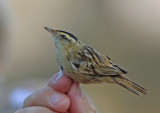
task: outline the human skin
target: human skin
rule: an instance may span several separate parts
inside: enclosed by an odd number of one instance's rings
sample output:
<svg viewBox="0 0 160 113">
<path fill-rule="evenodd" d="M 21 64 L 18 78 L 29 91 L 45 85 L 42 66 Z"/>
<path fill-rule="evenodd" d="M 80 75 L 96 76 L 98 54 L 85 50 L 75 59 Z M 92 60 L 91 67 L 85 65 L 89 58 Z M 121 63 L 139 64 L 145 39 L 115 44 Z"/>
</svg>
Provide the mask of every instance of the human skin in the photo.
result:
<svg viewBox="0 0 160 113">
<path fill-rule="evenodd" d="M 24 103 L 23 108 L 15 112 L 16 113 L 61 113 L 65 112 L 72 113 L 96 113 L 96 111 L 93 106 L 89 103 L 87 99 L 83 93 L 80 87 L 79 83 L 73 82 L 68 76 L 64 75 L 60 77 L 59 78 L 59 73 L 58 73 L 51 77 L 51 78 L 46 86 L 34 92 L 28 97 L 25 99 Z"/>
</svg>

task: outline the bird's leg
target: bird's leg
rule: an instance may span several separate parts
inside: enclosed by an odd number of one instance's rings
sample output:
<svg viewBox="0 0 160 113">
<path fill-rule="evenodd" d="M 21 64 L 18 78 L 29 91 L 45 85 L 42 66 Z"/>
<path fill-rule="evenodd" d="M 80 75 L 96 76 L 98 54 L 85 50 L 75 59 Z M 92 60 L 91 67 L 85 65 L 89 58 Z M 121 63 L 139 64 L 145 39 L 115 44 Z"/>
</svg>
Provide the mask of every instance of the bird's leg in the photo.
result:
<svg viewBox="0 0 160 113">
<path fill-rule="evenodd" d="M 62 77 L 64 73 L 62 69 L 60 67 L 60 71 L 58 77 L 55 79 L 57 80 Z"/>
</svg>

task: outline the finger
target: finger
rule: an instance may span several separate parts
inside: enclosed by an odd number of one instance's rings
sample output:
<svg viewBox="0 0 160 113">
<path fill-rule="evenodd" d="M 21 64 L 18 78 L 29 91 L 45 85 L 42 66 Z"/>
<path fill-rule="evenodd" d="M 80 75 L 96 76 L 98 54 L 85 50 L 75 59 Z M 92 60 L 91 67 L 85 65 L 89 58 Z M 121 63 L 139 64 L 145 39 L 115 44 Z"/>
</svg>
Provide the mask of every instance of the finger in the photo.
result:
<svg viewBox="0 0 160 113">
<path fill-rule="evenodd" d="M 51 109 L 44 107 L 36 106 L 32 106 L 34 107 L 29 107 L 21 109 L 15 112 L 16 113 L 59 113 L 51 110 Z"/>
<path fill-rule="evenodd" d="M 55 74 L 54 77 L 53 75 L 49 81 L 48 86 L 53 88 L 54 89 L 59 92 L 65 93 L 68 92 L 71 87 L 72 83 L 72 79 L 67 76 L 68 75 L 62 75 L 62 77 L 60 73 Z"/>
<path fill-rule="evenodd" d="M 36 106 L 41 106 L 46 107 L 59 112 L 64 112 L 68 110 L 66 109 L 68 109 L 70 105 L 70 101 L 67 95 L 63 94 L 53 90 L 53 89 L 49 87 L 46 87 L 41 89 L 37 91 L 36 91 L 33 93 L 28 97 L 27 98 L 24 102 L 23 106 L 25 107 Z"/>
<path fill-rule="evenodd" d="M 74 82 L 69 92 L 68 91 L 68 95 L 70 99 L 71 104 L 70 105 L 69 112 L 72 113 L 96 113 L 96 111 L 94 107 L 92 107 L 94 106 L 90 104 L 84 94 L 83 94 L 81 89 L 79 83 L 76 83 Z"/>
</svg>

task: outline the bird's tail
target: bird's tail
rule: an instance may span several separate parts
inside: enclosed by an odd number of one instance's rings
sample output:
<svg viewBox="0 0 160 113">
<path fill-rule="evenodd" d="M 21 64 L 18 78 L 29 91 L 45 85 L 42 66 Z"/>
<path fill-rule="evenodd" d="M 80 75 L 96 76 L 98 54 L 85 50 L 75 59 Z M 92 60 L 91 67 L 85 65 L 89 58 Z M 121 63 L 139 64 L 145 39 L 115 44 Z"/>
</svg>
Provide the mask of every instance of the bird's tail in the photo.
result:
<svg viewBox="0 0 160 113">
<path fill-rule="evenodd" d="M 133 82 L 122 76 L 116 76 L 118 77 L 113 77 L 114 81 L 119 85 L 125 88 L 133 93 L 137 95 L 139 95 L 139 93 L 146 95 L 147 94 L 147 90 L 142 87 L 139 85 Z"/>
</svg>

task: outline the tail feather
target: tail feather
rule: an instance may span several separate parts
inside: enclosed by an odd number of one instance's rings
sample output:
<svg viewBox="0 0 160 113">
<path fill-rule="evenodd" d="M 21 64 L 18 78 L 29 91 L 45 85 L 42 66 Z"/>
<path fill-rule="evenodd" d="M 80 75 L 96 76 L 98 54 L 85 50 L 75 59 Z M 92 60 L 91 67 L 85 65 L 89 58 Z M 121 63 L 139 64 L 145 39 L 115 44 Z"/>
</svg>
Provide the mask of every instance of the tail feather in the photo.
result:
<svg viewBox="0 0 160 113">
<path fill-rule="evenodd" d="M 133 93 L 137 95 L 139 95 L 139 93 L 146 95 L 147 94 L 147 90 L 142 87 L 139 85 L 131 81 L 126 78 L 121 76 L 116 76 L 118 77 L 113 77 L 114 81 L 121 86 L 125 88 Z"/>
</svg>

